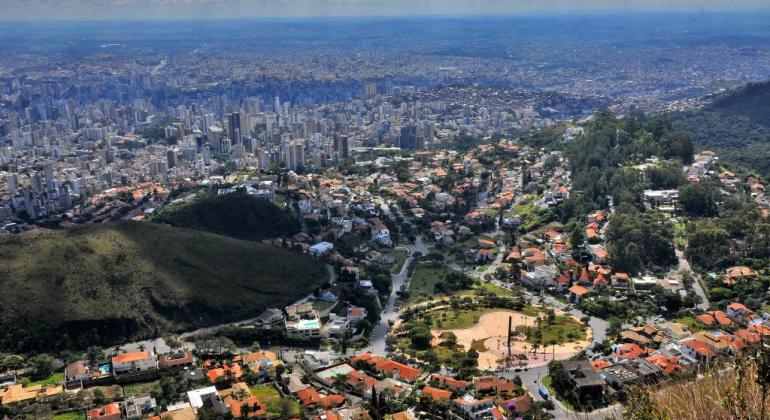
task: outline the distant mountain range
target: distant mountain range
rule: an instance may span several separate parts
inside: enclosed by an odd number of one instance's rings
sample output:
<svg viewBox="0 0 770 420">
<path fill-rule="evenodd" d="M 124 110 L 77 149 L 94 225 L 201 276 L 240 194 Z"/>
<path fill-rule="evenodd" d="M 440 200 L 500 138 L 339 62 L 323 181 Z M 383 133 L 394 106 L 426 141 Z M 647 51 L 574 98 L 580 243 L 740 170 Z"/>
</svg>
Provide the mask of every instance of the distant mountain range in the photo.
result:
<svg viewBox="0 0 770 420">
<path fill-rule="evenodd" d="M 690 134 L 698 147 L 716 151 L 724 160 L 738 164 L 756 172 L 765 177 L 770 176 L 770 81 L 758 83 L 753 83 L 716 95 L 712 101 L 701 109 L 670 115 L 674 128 Z"/>
</svg>

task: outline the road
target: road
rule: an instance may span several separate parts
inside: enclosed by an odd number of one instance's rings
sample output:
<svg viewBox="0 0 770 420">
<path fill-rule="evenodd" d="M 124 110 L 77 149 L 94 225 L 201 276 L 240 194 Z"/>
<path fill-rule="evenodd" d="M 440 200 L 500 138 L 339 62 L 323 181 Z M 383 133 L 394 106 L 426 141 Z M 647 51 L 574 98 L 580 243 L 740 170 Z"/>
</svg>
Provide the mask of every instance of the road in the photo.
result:
<svg viewBox="0 0 770 420">
<path fill-rule="evenodd" d="M 710 303 L 706 294 L 700 282 L 700 278 L 693 272 L 691 267 L 684 254 L 677 245 L 675 249 L 675 253 L 678 259 L 679 267 L 680 269 L 689 273 L 693 279 L 692 286 L 695 292 L 701 299 L 701 303 L 697 305 L 698 309 L 705 311 L 710 308 Z"/>
<path fill-rule="evenodd" d="M 385 339 L 390 328 L 390 321 L 395 322 L 398 317 L 398 313 L 395 309 L 395 305 L 397 298 L 397 293 L 404 284 L 408 284 L 409 276 L 409 266 L 414 258 L 415 252 L 419 252 L 423 255 L 428 255 L 428 250 L 422 241 L 421 237 L 418 236 L 414 244 L 407 245 L 408 256 L 403 265 L 399 273 L 392 275 L 392 285 L 391 292 L 381 314 L 378 324 L 374 327 L 371 337 L 371 351 L 375 354 L 384 355 L 386 352 L 386 344 Z"/>
</svg>

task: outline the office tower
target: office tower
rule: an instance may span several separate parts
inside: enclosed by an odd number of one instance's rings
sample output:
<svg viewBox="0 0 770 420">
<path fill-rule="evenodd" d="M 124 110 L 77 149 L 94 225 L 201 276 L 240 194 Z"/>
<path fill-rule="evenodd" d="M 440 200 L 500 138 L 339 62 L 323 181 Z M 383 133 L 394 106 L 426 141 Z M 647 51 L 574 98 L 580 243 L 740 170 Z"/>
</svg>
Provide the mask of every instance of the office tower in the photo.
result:
<svg viewBox="0 0 770 420">
<path fill-rule="evenodd" d="M 227 115 L 228 129 L 228 137 L 230 138 L 233 145 L 241 143 L 241 123 L 240 114 L 236 112 Z"/>
<path fill-rule="evenodd" d="M 167 157 L 167 164 L 169 169 L 171 169 L 177 166 L 177 155 L 176 150 L 172 148 L 168 148 L 166 153 Z"/>
<path fill-rule="evenodd" d="M 18 178 L 17 174 L 13 173 L 12 173 L 6 176 L 6 182 L 11 195 L 11 196 L 15 196 L 17 194 L 18 186 Z"/>
<path fill-rule="evenodd" d="M 304 143 L 300 141 L 293 141 L 285 145 L 284 152 L 283 160 L 286 165 L 286 168 L 290 170 L 295 171 L 303 167 L 305 158 L 304 151 Z"/>
<path fill-rule="evenodd" d="M 419 148 L 419 145 L 417 137 L 417 127 L 413 124 L 409 124 L 402 127 L 400 131 L 399 145 L 401 149 L 413 150 Z"/>
<path fill-rule="evenodd" d="M 220 152 L 226 154 L 230 153 L 232 144 L 230 139 L 228 138 L 224 138 L 220 140 Z"/>
<path fill-rule="evenodd" d="M 335 134 L 334 137 L 334 152 L 338 161 L 345 160 L 349 158 L 349 141 L 347 136 Z"/>
<path fill-rule="evenodd" d="M 368 99 L 376 97 L 377 93 L 377 87 L 376 83 L 366 83 L 364 87 L 364 99 Z"/>
<path fill-rule="evenodd" d="M 266 148 L 258 148 L 255 153 L 258 163 L 258 169 L 268 169 L 270 166 L 270 154 Z"/>
<path fill-rule="evenodd" d="M 232 147 L 234 157 L 240 159 L 245 158 L 246 152 L 245 153 L 245 148 L 243 144 L 237 144 Z"/>
<path fill-rule="evenodd" d="M 203 146 L 201 154 L 204 165 L 210 165 L 211 159 L 211 154 L 210 149 L 208 145 L 204 145 L 206 146 Z"/>
</svg>

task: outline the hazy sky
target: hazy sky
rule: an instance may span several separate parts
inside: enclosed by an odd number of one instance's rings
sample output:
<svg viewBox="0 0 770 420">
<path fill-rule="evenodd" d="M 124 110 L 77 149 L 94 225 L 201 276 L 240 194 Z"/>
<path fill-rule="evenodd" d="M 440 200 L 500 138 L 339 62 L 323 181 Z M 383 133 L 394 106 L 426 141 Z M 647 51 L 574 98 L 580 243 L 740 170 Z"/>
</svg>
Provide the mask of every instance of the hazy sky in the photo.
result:
<svg viewBox="0 0 770 420">
<path fill-rule="evenodd" d="M 770 0 L 0 0 L 0 20 L 81 19 L 187 19 L 214 18 L 289 17 L 350 16 L 390 16 L 488 14 L 496 15 L 505 14 L 571 12 L 606 12 L 629 11 L 655 12 L 666 11 L 717 12 L 727 11 L 770 10 Z"/>
</svg>

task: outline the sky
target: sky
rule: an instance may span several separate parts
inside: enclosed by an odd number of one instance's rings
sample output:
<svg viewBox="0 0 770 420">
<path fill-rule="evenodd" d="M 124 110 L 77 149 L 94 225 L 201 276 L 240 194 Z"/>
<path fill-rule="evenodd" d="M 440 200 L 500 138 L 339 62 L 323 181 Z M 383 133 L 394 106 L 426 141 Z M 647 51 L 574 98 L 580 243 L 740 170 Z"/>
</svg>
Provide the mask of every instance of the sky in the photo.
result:
<svg viewBox="0 0 770 420">
<path fill-rule="evenodd" d="M 150 20 L 189 19 L 343 17 L 350 16 L 413 16 L 436 15 L 498 15 L 570 13 L 661 12 L 735 12 L 761 10 L 770 12 L 770 0 L 0 0 L 0 20 L 107 20 L 146 19 Z"/>
</svg>

